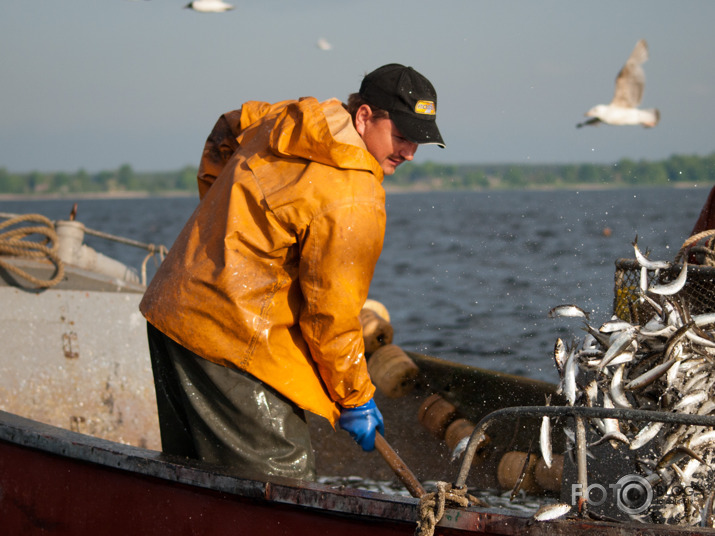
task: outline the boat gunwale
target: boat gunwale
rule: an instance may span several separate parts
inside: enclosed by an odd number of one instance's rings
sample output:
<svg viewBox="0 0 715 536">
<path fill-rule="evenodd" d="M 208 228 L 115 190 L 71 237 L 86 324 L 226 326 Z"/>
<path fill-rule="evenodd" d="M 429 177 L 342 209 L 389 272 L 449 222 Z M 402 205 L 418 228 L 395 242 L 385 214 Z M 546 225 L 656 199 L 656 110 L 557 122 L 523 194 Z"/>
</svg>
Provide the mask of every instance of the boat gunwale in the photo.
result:
<svg viewBox="0 0 715 536">
<path fill-rule="evenodd" d="M 247 499 L 261 500 L 323 511 L 404 523 L 417 523 L 419 502 L 416 498 L 351 488 L 336 488 L 320 483 L 273 476 L 270 481 L 260 481 L 230 474 L 225 467 L 165 454 L 161 452 L 107 440 L 60 428 L 0 410 L 0 441 L 77 461 L 100 465 L 109 469 L 129 472 L 135 475 L 155 478 L 183 485 L 199 487 L 208 490 Z M 446 508 L 446 514 L 440 526 L 463 526 L 468 517 L 466 510 L 452 511 Z M 507 514 L 496 509 L 479 509 L 473 512 L 481 519 L 485 516 L 502 518 L 523 517 L 515 512 Z M 462 521 L 454 523 L 449 522 L 450 517 Z"/>
</svg>

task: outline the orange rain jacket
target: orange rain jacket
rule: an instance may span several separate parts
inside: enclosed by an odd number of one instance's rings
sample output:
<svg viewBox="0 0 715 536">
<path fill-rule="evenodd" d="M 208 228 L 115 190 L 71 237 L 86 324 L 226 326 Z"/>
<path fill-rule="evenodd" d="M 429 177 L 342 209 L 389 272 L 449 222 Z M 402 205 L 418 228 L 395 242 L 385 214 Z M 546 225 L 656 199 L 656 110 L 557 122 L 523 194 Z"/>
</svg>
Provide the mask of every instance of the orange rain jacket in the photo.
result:
<svg viewBox="0 0 715 536">
<path fill-rule="evenodd" d="M 245 370 L 302 407 L 336 423 L 341 407 L 355 407 L 370 401 L 375 390 L 367 371 L 359 313 L 366 299 L 375 266 L 382 249 L 385 227 L 385 199 L 382 169 L 365 147 L 340 101 L 333 99 L 320 103 L 311 97 L 274 104 L 250 102 L 220 118 L 207 141 L 199 171 L 200 203 L 178 237 L 149 286 L 139 307 L 149 323 L 188 349 L 212 362 Z"/>
</svg>

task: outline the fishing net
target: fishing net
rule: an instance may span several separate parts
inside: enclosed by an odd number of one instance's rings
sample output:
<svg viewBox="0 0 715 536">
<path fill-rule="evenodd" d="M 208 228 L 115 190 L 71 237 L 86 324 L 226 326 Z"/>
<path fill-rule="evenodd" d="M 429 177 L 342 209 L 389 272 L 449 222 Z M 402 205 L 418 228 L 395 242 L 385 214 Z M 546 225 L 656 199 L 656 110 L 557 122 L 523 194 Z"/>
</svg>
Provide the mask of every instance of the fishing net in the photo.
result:
<svg viewBox="0 0 715 536">
<path fill-rule="evenodd" d="M 675 280 L 683 268 L 683 261 L 688 260 L 686 285 L 678 293 L 679 297 L 692 314 L 699 314 L 715 312 L 715 241 L 715 228 L 695 234 L 687 238 L 676 255 L 673 263 L 669 268 L 660 270 L 647 270 L 641 267 L 636 259 L 617 259 L 616 264 L 613 312 L 618 318 L 636 324 L 644 323 L 652 317 L 654 310 L 648 303 L 639 298 L 642 290 L 653 285 L 663 285 Z"/>
<path fill-rule="evenodd" d="M 619 318 L 634 324 L 642 324 L 646 322 L 653 316 L 654 312 L 650 304 L 639 299 L 642 282 L 641 277 L 641 267 L 635 259 L 618 259 L 616 262 L 613 312 Z M 689 264 L 687 270 L 687 279 L 685 285 L 678 295 L 692 314 L 699 314 L 715 312 L 715 267 L 694 265 Z M 662 270 L 647 270 L 647 286 L 666 284 L 676 279 L 683 267 L 683 264 L 675 264 L 669 268 Z"/>
</svg>

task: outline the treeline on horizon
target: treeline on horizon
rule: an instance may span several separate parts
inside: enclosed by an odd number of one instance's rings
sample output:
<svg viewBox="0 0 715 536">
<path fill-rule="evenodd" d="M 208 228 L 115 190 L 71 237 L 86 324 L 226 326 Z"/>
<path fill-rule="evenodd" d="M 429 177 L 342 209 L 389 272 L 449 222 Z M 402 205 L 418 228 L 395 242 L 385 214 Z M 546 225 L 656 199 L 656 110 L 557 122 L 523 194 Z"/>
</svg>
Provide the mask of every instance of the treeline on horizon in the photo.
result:
<svg viewBox="0 0 715 536">
<path fill-rule="evenodd" d="M 429 162 L 418 164 L 410 162 L 400 166 L 394 175 L 385 177 L 385 187 L 396 189 L 466 189 L 470 190 L 552 188 L 594 185 L 603 186 L 655 186 L 676 183 L 715 183 L 715 153 L 705 157 L 674 155 L 666 160 L 653 162 L 623 159 L 614 164 L 492 164 L 454 165 Z M 159 194 L 166 193 L 196 193 L 197 168 L 190 166 L 171 172 L 135 172 L 130 165 L 126 164 L 114 171 L 103 171 L 91 174 L 83 170 L 72 173 L 63 172 L 47 173 L 38 172 L 12 173 L 0 167 L 0 194 L 39 195 L 137 193 Z"/>
</svg>

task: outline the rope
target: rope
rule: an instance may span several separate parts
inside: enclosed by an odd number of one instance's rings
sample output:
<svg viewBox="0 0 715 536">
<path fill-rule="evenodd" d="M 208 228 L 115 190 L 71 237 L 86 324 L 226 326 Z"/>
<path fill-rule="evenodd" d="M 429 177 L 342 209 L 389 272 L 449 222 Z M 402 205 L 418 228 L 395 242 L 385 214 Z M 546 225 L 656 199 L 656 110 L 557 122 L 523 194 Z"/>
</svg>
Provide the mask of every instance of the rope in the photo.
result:
<svg viewBox="0 0 715 536">
<path fill-rule="evenodd" d="M 436 526 L 442 518 L 446 507 L 460 507 L 464 508 L 468 507 L 470 503 L 481 506 L 487 506 L 484 502 L 468 493 L 466 486 L 459 488 L 455 488 L 450 483 L 440 481 L 436 483 L 437 491 L 424 494 L 420 499 L 419 506 L 419 518 L 415 532 L 415 536 L 432 536 Z"/>
<path fill-rule="evenodd" d="M 681 258 L 689 247 L 697 242 L 703 238 L 709 237 L 715 235 L 715 228 L 710 230 L 706 230 L 691 236 L 685 240 L 685 241 L 678 252 L 675 258 L 675 263 L 678 263 Z"/>
<path fill-rule="evenodd" d="M 53 223 L 47 218 L 38 214 L 31 214 L 9 218 L 0 224 L 0 230 L 6 229 L 14 225 L 30 222 L 43 224 L 39 226 L 24 226 L 6 231 L 0 234 L 0 255 L 4 254 L 20 257 L 40 259 L 49 259 L 56 267 L 54 276 L 48 280 L 39 279 L 13 264 L 0 258 L 0 267 L 25 279 L 38 288 L 49 288 L 59 283 L 64 278 L 64 264 L 57 254 L 58 241 Z M 41 241 L 30 241 L 24 239 L 35 234 L 46 237 Z M 52 243 L 52 248 L 48 247 L 47 243 Z"/>
</svg>

